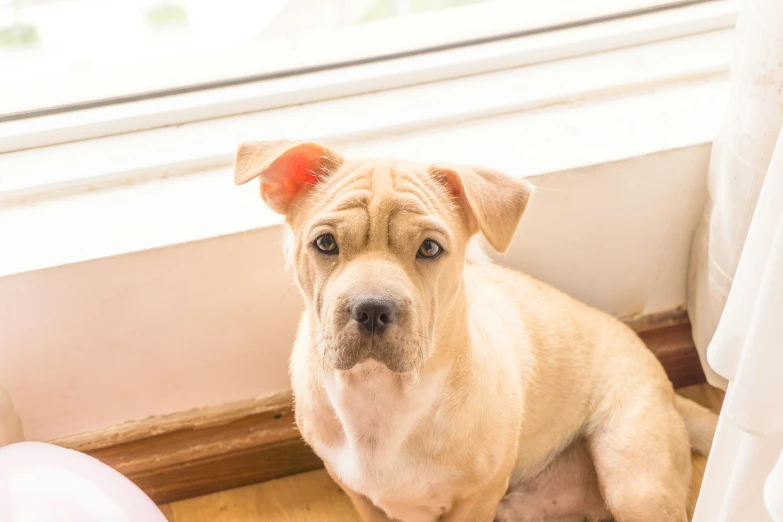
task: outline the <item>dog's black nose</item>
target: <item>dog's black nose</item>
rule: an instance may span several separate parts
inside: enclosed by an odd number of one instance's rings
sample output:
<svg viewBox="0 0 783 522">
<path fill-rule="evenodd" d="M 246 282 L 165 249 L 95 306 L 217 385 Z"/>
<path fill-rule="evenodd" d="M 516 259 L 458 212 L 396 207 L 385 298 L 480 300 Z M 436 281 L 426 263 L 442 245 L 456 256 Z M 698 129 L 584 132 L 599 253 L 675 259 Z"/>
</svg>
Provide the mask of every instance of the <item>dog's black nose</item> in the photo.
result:
<svg viewBox="0 0 783 522">
<path fill-rule="evenodd" d="M 381 334 L 387 329 L 388 325 L 393 323 L 396 319 L 399 313 L 399 308 L 395 301 L 389 297 L 374 295 L 357 296 L 353 301 L 351 311 L 352 318 L 363 326 L 366 331 L 376 334 Z"/>
</svg>

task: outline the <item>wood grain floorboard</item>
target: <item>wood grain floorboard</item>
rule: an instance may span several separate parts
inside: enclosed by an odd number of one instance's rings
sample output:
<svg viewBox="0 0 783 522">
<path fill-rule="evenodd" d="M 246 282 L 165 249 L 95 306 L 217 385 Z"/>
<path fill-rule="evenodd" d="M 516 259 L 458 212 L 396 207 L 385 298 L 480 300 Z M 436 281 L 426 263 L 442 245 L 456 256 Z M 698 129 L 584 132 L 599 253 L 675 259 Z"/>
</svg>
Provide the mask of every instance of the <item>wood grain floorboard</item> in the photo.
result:
<svg viewBox="0 0 783 522">
<path fill-rule="evenodd" d="M 163 506 L 163 512 L 171 522 L 362 522 L 354 510 L 348 498 L 328 476 L 325 470 L 318 470 L 284 478 L 177 502 Z"/>
<path fill-rule="evenodd" d="M 348 498 L 322 469 L 253 485 L 176 502 L 161 507 L 169 522 L 361 522 L 352 507 Z M 677 391 L 681 394 L 719 413 L 723 400 L 723 392 L 704 384 L 685 387 Z M 692 499 L 697 497 L 706 463 L 705 457 L 695 455 L 692 485 Z"/>
</svg>

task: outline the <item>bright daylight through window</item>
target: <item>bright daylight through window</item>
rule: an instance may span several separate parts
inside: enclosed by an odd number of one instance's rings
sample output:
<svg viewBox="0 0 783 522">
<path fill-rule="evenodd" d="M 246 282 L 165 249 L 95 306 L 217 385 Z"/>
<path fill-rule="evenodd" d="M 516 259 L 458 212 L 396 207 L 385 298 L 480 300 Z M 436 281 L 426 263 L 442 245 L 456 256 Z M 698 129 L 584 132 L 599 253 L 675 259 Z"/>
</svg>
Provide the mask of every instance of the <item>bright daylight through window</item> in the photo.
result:
<svg viewBox="0 0 783 522">
<path fill-rule="evenodd" d="M 0 0 L 0 122 L 114 103 L 242 83 L 363 62 L 500 39 L 706 1 L 621 0 L 280 0 Z"/>
</svg>

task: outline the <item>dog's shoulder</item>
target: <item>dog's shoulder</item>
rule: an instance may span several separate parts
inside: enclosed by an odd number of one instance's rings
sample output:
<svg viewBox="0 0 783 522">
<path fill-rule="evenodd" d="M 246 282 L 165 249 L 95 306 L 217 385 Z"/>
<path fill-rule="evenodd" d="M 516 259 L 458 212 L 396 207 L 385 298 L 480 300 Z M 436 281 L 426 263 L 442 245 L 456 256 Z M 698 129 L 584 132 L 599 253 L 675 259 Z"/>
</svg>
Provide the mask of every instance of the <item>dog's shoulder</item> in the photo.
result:
<svg viewBox="0 0 783 522">
<path fill-rule="evenodd" d="M 469 293 L 484 292 L 491 294 L 506 294 L 511 296 L 515 294 L 545 291 L 545 284 L 526 274 L 510 268 L 490 262 L 467 263 L 464 271 L 466 286 Z"/>
</svg>

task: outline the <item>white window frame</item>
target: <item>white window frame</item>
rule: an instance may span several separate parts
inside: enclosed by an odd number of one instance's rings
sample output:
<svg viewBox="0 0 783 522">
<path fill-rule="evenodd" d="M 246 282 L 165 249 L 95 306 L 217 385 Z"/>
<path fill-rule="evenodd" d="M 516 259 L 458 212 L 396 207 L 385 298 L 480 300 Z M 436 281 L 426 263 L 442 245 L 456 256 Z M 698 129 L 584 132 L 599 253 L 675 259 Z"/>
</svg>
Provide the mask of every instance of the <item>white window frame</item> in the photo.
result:
<svg viewBox="0 0 783 522">
<path fill-rule="evenodd" d="M 121 55 L 101 59 L 100 65 L 65 68 L 51 80 L 44 75 L 38 82 L 6 82 L 0 90 L 0 122 L 28 115 L 41 115 L 142 100 L 160 96 L 182 94 L 311 72 L 318 72 L 371 62 L 477 45 L 571 28 L 592 23 L 627 18 L 638 14 L 689 6 L 714 0 L 562 0 L 541 3 L 533 9 L 525 2 L 499 0 L 416 14 L 412 16 L 394 17 L 356 25 L 351 23 L 371 0 L 289 0 L 283 9 L 257 30 L 265 37 L 225 48 L 205 49 L 194 41 L 190 50 L 174 58 L 162 49 L 141 47 L 130 62 Z"/>
<path fill-rule="evenodd" d="M 137 209 L 161 220 L 161 235 L 105 232 L 106 238 L 88 246 L 37 245 L 35 249 L 0 257 L 0 275 L 14 273 L 222 235 L 279 223 L 281 218 L 247 205 L 247 191 L 231 188 L 228 174 L 236 145 L 239 141 L 282 138 L 309 139 L 350 146 L 369 138 L 413 134 L 427 128 L 462 125 L 476 120 L 601 99 L 619 99 L 631 93 L 718 80 L 727 76 L 731 51 L 731 34 L 739 8 L 738 0 L 724 0 L 524 37 L 299 76 L 23 120 L 0 123 L 0 244 L 28 244 L 26 227 L 43 227 L 52 220 L 67 229 L 98 208 L 108 216 L 115 212 L 128 212 L 119 205 L 124 201 L 145 201 L 141 192 L 175 190 L 176 205 Z M 711 115 L 707 125 L 684 126 L 694 131 L 677 134 L 679 142 L 662 136 L 658 143 L 621 143 L 605 157 L 556 158 L 526 174 L 627 157 L 657 149 L 702 143 L 715 126 Z M 164 227 L 178 205 L 202 205 L 207 194 L 213 194 L 215 220 L 209 224 L 177 222 Z M 194 198 L 181 197 L 192 189 Z"/>
<path fill-rule="evenodd" d="M 735 24 L 739 1 L 721 0 L 627 18 L 611 19 L 602 23 L 575 26 L 565 30 L 538 32 L 534 34 L 428 53 L 304 74 L 86 109 L 0 123 L 0 153 L 50 145 L 197 121 L 320 101 L 509 69 L 629 47 L 731 27 Z M 595 4 L 619 9 L 616 0 L 605 2 L 581 2 L 588 5 Z"/>
</svg>

